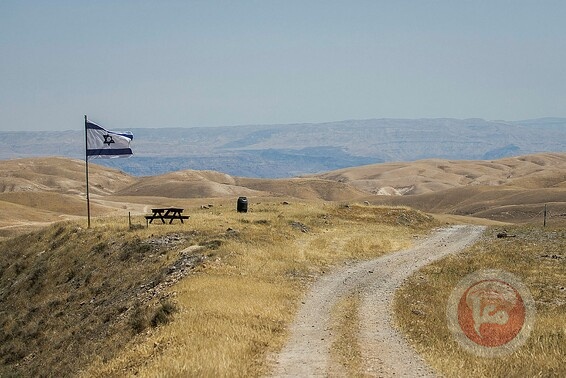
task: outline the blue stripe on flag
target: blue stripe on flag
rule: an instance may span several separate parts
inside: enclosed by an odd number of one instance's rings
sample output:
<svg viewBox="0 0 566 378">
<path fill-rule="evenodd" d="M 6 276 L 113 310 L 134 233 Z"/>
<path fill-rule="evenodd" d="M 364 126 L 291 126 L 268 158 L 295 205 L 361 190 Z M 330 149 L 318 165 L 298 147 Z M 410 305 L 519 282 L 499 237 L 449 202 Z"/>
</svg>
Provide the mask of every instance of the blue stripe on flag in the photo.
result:
<svg viewBox="0 0 566 378">
<path fill-rule="evenodd" d="M 132 155 L 133 153 L 131 148 L 124 148 L 120 149 L 88 149 L 87 152 L 87 156 L 109 155 Z"/>
<path fill-rule="evenodd" d="M 131 141 L 133 138 L 133 134 L 128 132 L 124 133 L 120 133 L 111 131 L 109 131 L 98 125 L 89 121 L 87 121 L 86 125 L 86 129 L 101 130 L 108 133 L 116 135 L 119 135 L 130 139 Z"/>
</svg>

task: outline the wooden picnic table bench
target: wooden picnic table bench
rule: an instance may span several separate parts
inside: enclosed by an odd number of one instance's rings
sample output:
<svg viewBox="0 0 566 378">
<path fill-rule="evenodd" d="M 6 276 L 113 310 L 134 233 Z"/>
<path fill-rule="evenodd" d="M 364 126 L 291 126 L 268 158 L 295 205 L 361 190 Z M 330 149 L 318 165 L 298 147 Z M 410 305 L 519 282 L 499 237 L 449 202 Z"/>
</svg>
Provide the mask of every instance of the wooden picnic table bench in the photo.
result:
<svg viewBox="0 0 566 378">
<path fill-rule="evenodd" d="M 182 215 L 184 209 L 180 208 L 170 207 L 168 208 L 157 208 L 151 209 L 153 214 L 144 216 L 151 224 L 155 219 L 161 219 L 162 223 L 165 224 L 165 219 L 169 220 L 170 225 L 175 219 L 179 219 L 183 224 L 185 219 L 189 219 L 189 215 Z"/>
</svg>

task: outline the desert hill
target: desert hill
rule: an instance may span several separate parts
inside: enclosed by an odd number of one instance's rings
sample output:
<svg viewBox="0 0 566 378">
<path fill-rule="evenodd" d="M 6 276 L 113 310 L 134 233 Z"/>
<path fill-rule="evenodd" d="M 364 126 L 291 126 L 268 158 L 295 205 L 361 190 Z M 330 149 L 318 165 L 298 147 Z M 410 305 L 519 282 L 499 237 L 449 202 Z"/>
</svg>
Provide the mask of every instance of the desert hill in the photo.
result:
<svg viewBox="0 0 566 378">
<path fill-rule="evenodd" d="M 447 189 L 468 186 L 511 186 L 529 189 L 560 187 L 566 185 L 566 153 L 546 153 L 494 160 L 461 161 L 433 159 L 404 163 L 391 163 L 377 164 L 339 170 L 317 175 L 313 177 L 348 183 L 363 191 L 374 194 L 421 194 L 441 191 Z"/>
<path fill-rule="evenodd" d="M 89 166 L 90 194 L 96 198 L 116 196 L 123 197 L 205 198 L 248 196 L 286 196 L 305 199 L 344 200 L 362 197 L 365 193 L 351 186 L 332 180 L 318 178 L 258 179 L 235 177 L 220 172 L 187 170 L 174 172 L 156 176 L 134 177 L 114 169 L 104 167 L 91 162 Z M 0 200 L 51 210 L 55 207 L 48 198 L 40 201 L 39 196 L 45 196 L 49 194 L 73 195 L 76 200 L 84 197 L 86 188 L 85 179 L 85 166 L 84 161 L 63 158 L 33 158 L 0 161 Z"/>
<path fill-rule="evenodd" d="M 47 158 L 31 158 L 0 161 L 0 236 L 7 232 L 22 229 L 27 229 L 31 226 L 42 227 L 54 221 L 76 217 L 81 217 L 85 215 L 85 166 L 83 161 L 56 157 Z M 116 170 L 91 164 L 89 177 L 91 181 L 90 191 L 94 197 L 109 195 L 135 181 L 131 176 Z M 93 201 L 91 208 L 93 214 L 100 215 L 111 213 L 115 210 L 114 206 L 100 204 Z"/>
<path fill-rule="evenodd" d="M 0 161 L 0 193 L 13 192 L 54 192 L 64 194 L 79 194 L 85 192 L 85 165 L 84 161 L 58 157 L 49 157 L 45 158 L 29 158 Z M 94 164 L 89 164 L 89 176 L 92 182 L 90 186 L 91 193 L 98 194 L 110 194 L 132 183 L 135 179 L 128 175 L 115 169 L 111 169 Z"/>
<path fill-rule="evenodd" d="M 542 223 L 544 207 L 548 204 L 549 218 L 553 223 L 566 221 L 566 191 L 562 189 L 524 189 L 516 188 L 478 186 L 470 187 L 453 188 L 437 192 L 410 196 L 377 196 L 367 197 L 367 200 L 374 204 L 406 206 L 433 213 L 469 216 L 507 222 L 521 223 L 528 222 Z"/>
<path fill-rule="evenodd" d="M 546 153 L 497 160 L 463 161 L 433 159 L 404 163 L 385 163 L 338 170 L 318 175 L 284 179 L 264 179 L 236 177 L 220 172 L 185 170 L 157 176 L 134 177 L 119 171 L 90 163 L 91 212 L 94 216 L 132 213 L 143 214 L 152 206 L 182 205 L 187 206 L 200 199 L 232 200 L 238 196 L 291 198 L 345 202 L 368 202 L 376 204 L 403 205 L 429 212 L 471 216 L 503 221 L 526 222 L 539 218 L 545 203 L 549 204 L 551 215 L 559 221 L 566 218 L 566 153 Z M 38 158 L 0 161 L 0 234 L 32 225 L 40 226 L 58 220 L 85 216 L 85 169 L 83 161 L 64 158 Z"/>
<path fill-rule="evenodd" d="M 505 221 L 524 222 L 542 218 L 542 212 L 546 203 L 551 207 L 551 215 L 555 218 L 566 218 L 566 153 L 547 153 L 519 157 L 485 161 L 455 161 L 434 159 L 407 163 L 393 163 L 373 165 L 341 170 L 314 176 L 349 184 L 367 193 L 366 199 L 372 203 L 402 205 L 409 206 L 425 211 L 479 217 Z"/>
<path fill-rule="evenodd" d="M 360 198 L 366 194 L 350 185 L 330 180 L 314 178 L 266 179 L 259 179 L 236 177 L 211 171 L 199 171 L 187 170 L 156 176 L 149 176 L 140 178 L 131 185 L 115 193 L 120 196 L 137 196 L 179 198 L 204 198 L 250 196 L 262 197 L 271 196 L 285 196 L 303 199 L 319 199 L 331 201 L 341 201 L 351 199 Z"/>
<path fill-rule="evenodd" d="M 138 178 L 135 182 L 123 189 L 116 192 L 116 195 L 125 196 L 150 196 L 173 198 L 203 198 L 245 196 L 262 196 L 264 193 L 238 185 L 236 179 L 226 174 L 212 171 L 203 171 L 185 170 L 157 176 L 150 176 Z"/>
<path fill-rule="evenodd" d="M 237 178 L 237 181 L 240 185 L 276 195 L 282 196 L 286 196 L 303 199 L 322 199 L 328 201 L 351 201 L 363 197 L 365 193 L 350 185 L 331 180 L 311 177 L 311 178 L 274 179 L 273 180 L 246 178 Z"/>
</svg>

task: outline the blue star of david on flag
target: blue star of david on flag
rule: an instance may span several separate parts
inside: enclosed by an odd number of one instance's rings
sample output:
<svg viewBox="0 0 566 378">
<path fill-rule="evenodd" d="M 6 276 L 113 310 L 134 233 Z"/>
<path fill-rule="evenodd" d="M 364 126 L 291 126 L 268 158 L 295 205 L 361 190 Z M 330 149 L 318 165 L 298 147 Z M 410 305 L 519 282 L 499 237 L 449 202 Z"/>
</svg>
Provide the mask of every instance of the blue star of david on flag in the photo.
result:
<svg viewBox="0 0 566 378">
<path fill-rule="evenodd" d="M 87 120 L 85 125 L 86 129 L 87 147 L 86 157 L 99 158 L 130 157 L 133 153 L 129 143 L 133 140 L 133 134 L 130 132 L 119 132 L 109 131 L 94 123 Z"/>
</svg>

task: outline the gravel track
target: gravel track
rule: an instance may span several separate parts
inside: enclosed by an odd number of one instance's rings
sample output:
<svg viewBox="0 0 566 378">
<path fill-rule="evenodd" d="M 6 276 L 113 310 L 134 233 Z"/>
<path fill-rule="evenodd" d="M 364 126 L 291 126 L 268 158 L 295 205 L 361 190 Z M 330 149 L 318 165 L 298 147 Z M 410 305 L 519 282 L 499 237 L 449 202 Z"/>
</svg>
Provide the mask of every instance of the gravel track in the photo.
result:
<svg viewBox="0 0 566 378">
<path fill-rule="evenodd" d="M 274 377 L 344 376 L 345 372 L 337 362 L 331 360 L 330 350 L 333 338 L 331 326 L 331 310 L 338 300 L 353 293 L 359 293 L 362 297 L 359 311 L 360 331 L 358 338 L 362 352 L 363 370 L 366 375 L 385 377 L 423 377 L 436 376 L 433 372 L 407 343 L 403 336 L 392 325 L 393 311 L 392 304 L 395 291 L 407 277 L 420 268 L 451 253 L 457 253 L 474 242 L 486 228 L 479 226 L 451 226 L 435 231 L 430 237 L 420 240 L 412 248 L 389 254 L 376 259 L 343 267 L 322 277 L 313 284 L 306 296 L 290 329 L 291 336 L 284 348 L 275 359 Z"/>
</svg>

